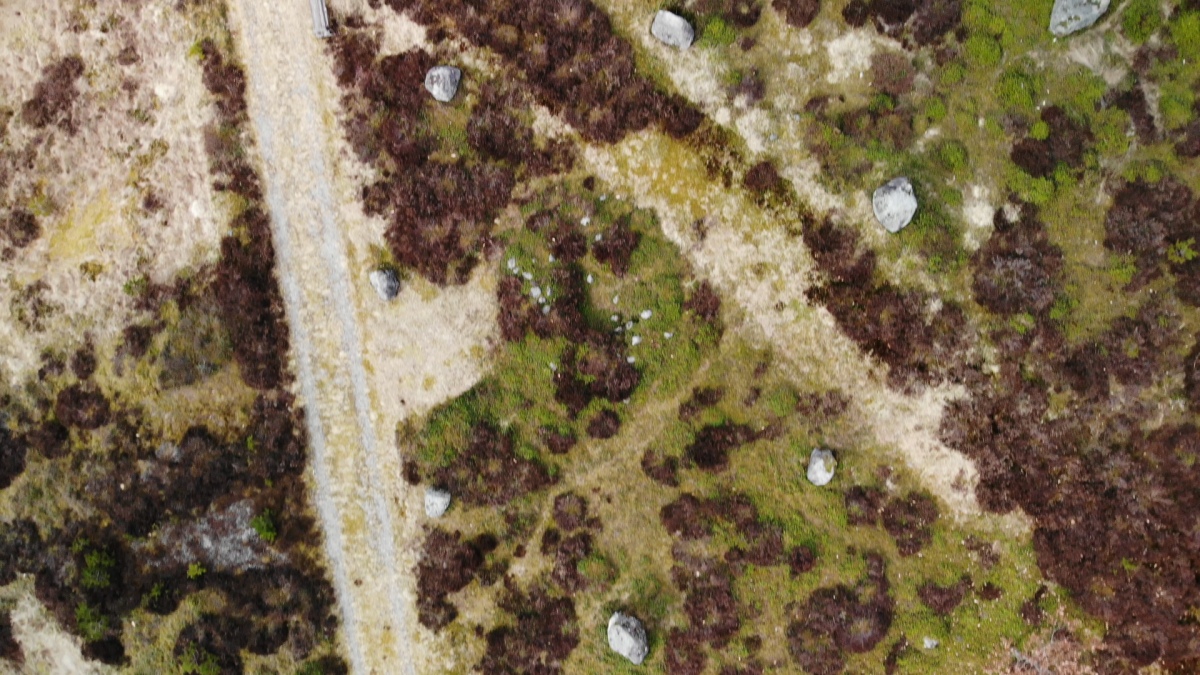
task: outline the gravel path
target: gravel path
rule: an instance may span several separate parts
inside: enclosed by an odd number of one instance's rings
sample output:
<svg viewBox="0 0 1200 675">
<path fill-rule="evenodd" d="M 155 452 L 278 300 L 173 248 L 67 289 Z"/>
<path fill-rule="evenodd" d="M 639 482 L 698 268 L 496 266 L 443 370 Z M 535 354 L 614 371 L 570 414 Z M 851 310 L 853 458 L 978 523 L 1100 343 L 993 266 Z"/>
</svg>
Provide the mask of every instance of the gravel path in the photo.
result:
<svg viewBox="0 0 1200 675">
<path fill-rule="evenodd" d="M 408 642 L 414 628 L 405 590 L 408 580 L 396 548 L 394 504 L 399 505 L 404 488 L 381 467 L 379 416 L 373 408 L 363 358 L 363 334 L 355 307 L 357 289 L 351 285 L 349 253 L 332 187 L 333 141 L 327 120 L 332 120 L 334 93 L 322 87 L 322 44 L 313 37 L 309 14 L 299 1 L 266 3 L 255 0 L 236 0 L 230 6 L 230 25 L 237 35 L 247 73 L 250 114 L 265 167 L 265 182 L 277 257 L 277 265 L 291 331 L 294 365 L 301 399 L 305 405 L 315 483 L 314 499 L 343 622 L 343 643 L 354 673 L 414 673 Z"/>
</svg>

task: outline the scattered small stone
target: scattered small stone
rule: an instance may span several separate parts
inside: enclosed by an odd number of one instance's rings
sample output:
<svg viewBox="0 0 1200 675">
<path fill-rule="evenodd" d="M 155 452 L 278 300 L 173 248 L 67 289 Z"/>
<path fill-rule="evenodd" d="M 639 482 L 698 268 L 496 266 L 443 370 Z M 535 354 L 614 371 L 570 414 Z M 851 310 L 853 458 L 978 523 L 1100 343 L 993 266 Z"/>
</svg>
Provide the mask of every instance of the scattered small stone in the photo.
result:
<svg viewBox="0 0 1200 675">
<path fill-rule="evenodd" d="M 674 336 L 672 332 L 664 332 L 663 335 L 665 339 L 670 339 Z"/>
<path fill-rule="evenodd" d="M 515 258 L 509 258 L 507 261 L 507 267 L 511 270 L 517 269 L 516 268 L 516 262 Z"/>
<path fill-rule="evenodd" d="M 586 280 L 588 284 L 592 284 L 594 282 L 594 278 L 592 274 L 588 274 Z"/>
<path fill-rule="evenodd" d="M 940 643 L 937 639 L 930 637 L 924 637 L 923 641 L 923 645 L 926 650 L 930 650 L 934 649 L 938 647 Z"/>
<path fill-rule="evenodd" d="M 643 310 L 640 314 L 641 320 L 649 320 L 652 316 L 652 310 Z"/>
<path fill-rule="evenodd" d="M 531 289 L 531 296 L 535 298 L 539 298 L 542 296 L 542 292 L 541 288 L 537 286 L 533 286 Z"/>
<path fill-rule="evenodd" d="M 591 220 L 589 216 L 584 216 L 581 220 L 580 222 L 582 226 L 586 226 L 589 225 Z"/>
<path fill-rule="evenodd" d="M 548 304 L 543 306 L 542 311 L 543 314 L 548 314 L 550 310 L 550 304 L 549 306 Z"/>
<path fill-rule="evenodd" d="M 640 665 L 648 655 L 649 647 L 646 632 L 641 622 L 634 617 L 616 611 L 611 617 L 608 623 L 607 634 L 610 649 L 636 665 Z"/>
<path fill-rule="evenodd" d="M 651 30 L 652 35 L 665 44 L 681 49 L 687 49 L 692 43 L 695 36 L 694 29 L 688 21 L 681 16 L 665 10 L 659 10 L 656 14 L 652 23 Z"/>
<path fill-rule="evenodd" d="M 424 496 L 424 507 L 427 516 L 431 518 L 438 518 L 445 514 L 449 507 L 451 502 L 451 495 L 449 491 L 444 489 L 432 487 L 427 487 Z"/>
<path fill-rule="evenodd" d="M 461 80 L 462 74 L 461 70 L 455 67 L 442 65 L 433 67 L 427 72 L 424 83 L 427 90 L 437 101 L 446 103 L 452 100 L 456 94 Z"/>
<path fill-rule="evenodd" d="M 626 330 L 631 330 L 633 327 L 633 323 L 632 321 L 628 321 L 625 325 Z"/>
<path fill-rule="evenodd" d="M 614 314 L 615 315 L 611 315 L 610 319 L 612 322 L 616 322 L 620 321 L 618 315 Z"/>
<path fill-rule="evenodd" d="M 636 361 L 635 357 L 631 356 L 630 356 L 626 358 L 627 362 L 627 363 L 632 364 L 636 362 Z"/>
<path fill-rule="evenodd" d="M 614 295 L 612 299 L 612 303 L 615 304 L 613 305 L 618 304 L 619 296 L 620 295 Z"/>
<path fill-rule="evenodd" d="M 631 340 L 631 344 L 635 346 L 639 344 L 640 344 L 641 340 L 640 336 L 638 336 L 634 335 Z"/>
<path fill-rule="evenodd" d="M 401 287 L 401 282 L 399 276 L 395 270 L 388 268 L 382 268 L 372 271 L 369 275 L 369 281 L 381 299 L 388 301 L 392 300 L 399 294 Z"/>
<path fill-rule="evenodd" d="M 918 208 L 918 204 L 911 181 L 906 177 L 899 177 L 891 180 L 875 190 L 872 200 L 872 204 L 875 216 L 888 232 L 897 233 L 910 223 Z"/>
<path fill-rule="evenodd" d="M 1110 0 L 1056 0 L 1053 6 L 1050 20 L 1049 29 L 1052 34 L 1060 38 L 1087 28 L 1093 25 L 1109 8 Z"/>
<path fill-rule="evenodd" d="M 532 280 L 533 276 L 530 272 L 525 272 L 521 275 L 527 280 Z"/>
<path fill-rule="evenodd" d="M 807 469 L 807 477 L 810 482 L 818 487 L 826 485 L 833 479 L 837 461 L 831 451 L 815 447 L 811 454 Z"/>
<path fill-rule="evenodd" d="M 602 235 L 600 234 L 596 234 L 594 237 L 594 241 L 601 241 L 602 237 Z"/>
<path fill-rule="evenodd" d="M 606 194 L 602 194 L 601 196 L 600 194 L 599 200 L 602 202 L 607 200 L 607 196 Z"/>
<path fill-rule="evenodd" d="M 555 262 L 555 258 L 552 254 L 548 256 L 549 262 L 551 263 Z"/>
</svg>

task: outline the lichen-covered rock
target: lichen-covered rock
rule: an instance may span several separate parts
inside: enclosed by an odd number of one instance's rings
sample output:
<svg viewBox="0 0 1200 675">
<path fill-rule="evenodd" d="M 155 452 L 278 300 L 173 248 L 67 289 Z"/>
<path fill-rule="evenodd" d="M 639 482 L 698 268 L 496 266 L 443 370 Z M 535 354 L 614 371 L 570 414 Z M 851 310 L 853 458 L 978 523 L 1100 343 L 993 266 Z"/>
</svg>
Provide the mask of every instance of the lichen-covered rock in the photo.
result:
<svg viewBox="0 0 1200 675">
<path fill-rule="evenodd" d="M 807 469 L 807 479 L 816 486 L 825 486 L 833 479 L 837 462 L 831 451 L 819 448 L 815 448 L 811 453 Z"/>
<path fill-rule="evenodd" d="M 396 271 L 388 268 L 375 269 L 370 273 L 369 278 L 371 284 L 381 298 L 386 301 L 394 299 L 399 293 L 401 288 L 401 284 L 399 276 Z"/>
<path fill-rule="evenodd" d="M 872 200 L 872 204 L 875 217 L 886 230 L 892 233 L 898 232 L 910 223 L 918 208 L 918 204 L 911 181 L 906 177 L 899 177 L 891 180 L 875 190 Z"/>
<path fill-rule="evenodd" d="M 636 618 L 616 611 L 611 617 L 608 624 L 607 634 L 610 648 L 636 665 L 641 665 L 649 651 L 647 635 L 641 622 Z"/>
<path fill-rule="evenodd" d="M 426 489 L 424 497 L 424 507 L 427 516 L 431 518 L 438 518 L 445 514 L 449 507 L 452 499 L 451 494 L 448 490 L 432 487 Z"/>
<path fill-rule="evenodd" d="M 461 70 L 455 67 L 442 65 L 433 67 L 427 72 L 424 83 L 425 87 L 437 101 L 445 103 L 451 101 L 456 94 L 461 80 L 462 74 Z"/>
<path fill-rule="evenodd" d="M 1049 28 L 1053 35 L 1062 37 L 1090 27 L 1106 12 L 1110 4 L 1110 0 L 1056 0 L 1053 6 L 1051 16 Z"/>
<path fill-rule="evenodd" d="M 652 35 L 665 44 L 682 49 L 688 48 L 694 40 L 694 29 L 688 21 L 681 16 L 665 10 L 659 10 L 656 14 L 652 23 L 651 30 Z"/>
</svg>

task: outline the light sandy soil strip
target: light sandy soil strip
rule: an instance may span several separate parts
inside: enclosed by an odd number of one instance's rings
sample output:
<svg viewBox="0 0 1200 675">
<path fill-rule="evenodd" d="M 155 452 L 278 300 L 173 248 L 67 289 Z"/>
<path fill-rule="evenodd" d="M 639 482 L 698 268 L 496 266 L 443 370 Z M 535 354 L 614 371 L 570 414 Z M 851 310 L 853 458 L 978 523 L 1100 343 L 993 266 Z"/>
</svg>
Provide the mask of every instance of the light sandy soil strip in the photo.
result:
<svg viewBox="0 0 1200 675">
<path fill-rule="evenodd" d="M 391 303 L 380 301 L 366 279 L 378 260 L 385 223 L 363 215 L 358 195 L 372 173 L 355 159 L 339 128 L 339 93 L 324 44 L 311 35 L 311 18 L 303 2 L 271 3 L 243 0 L 232 4 L 230 19 L 247 69 L 250 110 L 262 148 L 280 275 L 287 307 L 300 397 L 306 406 L 313 456 L 315 500 L 343 617 L 345 647 L 355 673 L 443 672 L 447 667 L 432 635 L 416 623 L 413 568 L 419 558 L 424 522 L 421 493 L 401 480 L 402 459 L 393 440 L 398 423 L 465 391 L 482 377 L 496 332 L 495 277 L 483 268 L 462 286 L 440 290 L 416 279 Z M 384 43 L 390 52 L 408 50 L 424 41 L 424 30 L 403 18 L 391 18 Z"/>
<path fill-rule="evenodd" d="M 407 636 L 413 614 L 404 607 L 389 497 L 399 487 L 382 478 L 379 463 L 379 444 L 361 356 L 363 335 L 353 308 L 345 245 L 337 220 L 330 179 L 328 130 L 322 122 L 323 105 L 313 82 L 313 63 L 321 63 L 307 15 L 292 3 L 260 3 L 250 0 L 231 6 L 231 25 L 241 38 L 242 55 L 247 68 L 250 111 L 262 153 L 280 276 L 290 324 L 301 396 L 305 404 L 316 483 L 316 506 L 323 526 L 327 552 L 344 621 L 343 640 L 355 673 L 412 673 Z"/>
</svg>

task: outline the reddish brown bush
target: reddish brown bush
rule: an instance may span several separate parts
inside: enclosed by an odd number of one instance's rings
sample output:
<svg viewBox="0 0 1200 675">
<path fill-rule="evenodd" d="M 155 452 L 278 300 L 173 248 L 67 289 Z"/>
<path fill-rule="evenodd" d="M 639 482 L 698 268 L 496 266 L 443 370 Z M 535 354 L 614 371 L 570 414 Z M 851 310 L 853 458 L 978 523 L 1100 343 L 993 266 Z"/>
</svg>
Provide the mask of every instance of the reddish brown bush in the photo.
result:
<svg viewBox="0 0 1200 675">
<path fill-rule="evenodd" d="M 771 162 L 765 160 L 756 164 L 747 171 L 743 181 L 744 186 L 750 191 L 758 193 L 773 191 L 780 183 L 781 178 Z"/>
<path fill-rule="evenodd" d="M 592 539 L 590 534 L 586 532 L 579 532 L 564 538 L 554 548 L 554 565 L 550 577 L 564 592 L 571 594 L 577 593 L 585 589 L 588 585 L 588 581 L 580 572 L 578 568 L 580 562 L 592 553 Z"/>
<path fill-rule="evenodd" d="M 660 518 L 665 529 L 674 536 L 681 537 L 686 540 L 694 540 L 710 535 L 712 531 L 712 518 L 707 504 L 699 500 L 693 495 L 685 493 L 673 502 L 663 506 L 660 512 Z"/>
<path fill-rule="evenodd" d="M 241 68 L 235 64 L 228 62 L 210 38 L 205 38 L 200 42 L 201 60 L 204 87 L 215 97 L 218 112 L 223 123 L 229 125 L 239 124 L 245 119 L 246 107 L 245 93 L 246 87 L 245 75 Z"/>
<path fill-rule="evenodd" d="M 903 498 L 892 498 L 885 506 L 882 513 L 882 519 L 884 527 L 896 542 L 897 548 L 901 556 L 908 556 L 916 553 L 932 541 L 932 526 L 938 518 L 937 504 L 930 495 L 918 492 L 911 492 Z"/>
<path fill-rule="evenodd" d="M 626 215 L 620 218 L 602 234 L 601 240 L 592 246 L 592 252 L 597 261 L 607 264 L 618 278 L 624 277 L 629 267 L 630 257 L 640 241 L 641 235 L 630 227 L 630 217 Z"/>
<path fill-rule="evenodd" d="M 1194 236 L 1197 216 L 1195 199 L 1190 188 L 1173 178 L 1167 177 L 1155 183 L 1140 181 L 1125 183 L 1118 187 L 1105 221 L 1105 246 L 1116 253 L 1136 255 L 1139 268 L 1145 278 L 1152 276 L 1165 257 L 1169 246 Z"/>
<path fill-rule="evenodd" d="M 1159 138 L 1159 131 L 1153 115 L 1150 109 L 1140 82 L 1135 81 L 1134 86 L 1122 92 L 1111 90 L 1107 93 L 1105 98 L 1112 105 L 1126 112 L 1132 120 L 1139 142 L 1143 144 L 1151 144 Z"/>
<path fill-rule="evenodd" d="M 931 581 L 927 581 L 918 588 L 918 595 L 923 603 L 939 615 L 946 616 L 953 612 L 962 601 L 972 586 L 972 581 L 968 575 L 964 575 L 958 582 L 949 586 L 941 586 Z"/>
<path fill-rule="evenodd" d="M 546 446 L 552 454 L 561 455 L 566 454 L 576 443 L 576 439 L 573 433 L 569 431 L 561 431 L 548 428 L 544 428 L 541 433 Z"/>
<path fill-rule="evenodd" d="M 992 312 L 1008 315 L 1024 312 L 1039 315 L 1049 310 L 1061 288 L 1062 251 L 1049 242 L 1045 229 L 1027 206 L 1016 223 L 1010 223 L 1004 215 L 998 212 L 994 220 L 994 233 L 987 243 L 972 256 L 972 264 L 975 274 L 973 289 L 977 301 Z"/>
<path fill-rule="evenodd" d="M 718 649 L 724 648 L 737 632 L 741 624 L 739 607 L 733 592 L 733 572 L 725 562 L 710 559 L 694 557 L 675 551 L 676 564 L 672 567 L 672 578 L 675 584 L 684 594 L 684 610 L 689 620 L 689 635 Z"/>
<path fill-rule="evenodd" d="M 436 631 L 449 624 L 457 614 L 457 610 L 446 601 L 446 596 L 464 588 L 472 581 L 484 563 L 486 554 L 495 548 L 495 540 L 487 535 L 465 542 L 457 531 L 453 533 L 437 528 L 429 532 L 424 542 L 422 558 L 417 567 L 418 618 L 422 625 Z"/>
<path fill-rule="evenodd" d="M 73 385 L 59 392 L 55 406 L 55 414 L 58 420 L 68 426 L 89 430 L 98 428 L 108 423 L 111 417 L 109 402 L 103 394 L 93 389 L 86 389 L 78 385 Z"/>
<path fill-rule="evenodd" d="M 859 486 L 853 486 L 844 492 L 844 502 L 849 524 L 854 525 L 873 525 L 878 524 L 882 515 L 882 508 L 884 501 L 884 494 L 879 488 Z"/>
<path fill-rule="evenodd" d="M 727 467 L 729 453 L 741 446 L 757 439 L 759 435 L 748 426 L 732 424 L 724 424 L 715 426 L 707 426 L 700 430 L 693 441 L 685 450 L 685 457 L 701 469 L 712 471 L 722 471 Z"/>
<path fill-rule="evenodd" d="M 894 98 L 898 98 L 910 92 L 914 83 L 916 72 L 909 59 L 901 53 L 889 51 L 878 51 L 871 56 L 871 85 L 880 91 Z"/>
<path fill-rule="evenodd" d="M 660 449 L 652 448 L 647 448 L 643 455 L 641 466 L 645 474 L 653 480 L 665 486 L 673 487 L 678 486 L 678 475 L 679 461 L 677 457 L 665 455 Z"/>
<path fill-rule="evenodd" d="M 473 429 L 470 443 L 454 459 L 450 465 L 437 471 L 436 482 L 444 485 L 466 504 L 497 506 L 505 504 L 519 496 L 545 488 L 553 482 L 545 468 L 539 464 L 522 458 L 515 453 L 513 437 L 486 424 L 480 424 Z"/>
<path fill-rule="evenodd" d="M 26 446 L 20 439 L 14 438 L 8 430 L 0 427 L 0 490 L 7 488 L 16 478 L 24 472 L 26 464 Z"/>
<path fill-rule="evenodd" d="M 806 672 L 816 675 L 835 675 L 841 672 L 846 662 L 846 652 L 861 653 L 873 649 L 886 635 L 890 627 L 894 611 L 883 559 L 877 554 L 867 554 L 868 572 L 866 577 L 854 586 L 841 585 L 819 589 L 811 594 L 805 603 L 792 611 L 793 619 L 787 629 L 789 653 Z"/>
<path fill-rule="evenodd" d="M 621 426 L 621 422 L 620 418 L 614 410 L 603 410 L 596 414 L 588 423 L 587 428 L 587 432 L 590 437 L 598 439 L 606 439 L 611 438 L 617 434 Z"/>
<path fill-rule="evenodd" d="M 554 501 L 554 518 L 557 525 L 565 531 L 570 531 L 592 526 L 587 517 L 587 503 L 584 498 L 572 492 L 567 492 L 556 497 Z"/>
<path fill-rule="evenodd" d="M 665 647 L 665 662 L 668 672 L 674 675 L 702 675 L 708 660 L 703 648 L 703 644 L 692 632 L 678 628 L 672 628 L 667 637 Z"/>
<path fill-rule="evenodd" d="M 257 207 L 252 207 L 237 217 L 233 224 L 235 232 L 240 230 L 244 236 L 230 235 L 222 239 L 220 260 L 216 267 L 212 287 L 213 297 L 218 301 L 221 320 L 232 344 L 234 357 L 242 379 L 247 385 L 260 390 L 274 389 L 285 382 L 286 374 L 284 366 L 288 344 L 282 299 L 274 277 L 275 252 L 271 238 L 268 216 Z"/>
<path fill-rule="evenodd" d="M 505 674 L 532 673 L 552 675 L 562 672 L 562 665 L 579 642 L 578 625 L 574 604 L 569 597 L 553 597 L 545 588 L 535 588 L 523 593 L 510 585 L 506 596 L 499 605 L 514 617 L 514 622 L 489 631 L 486 637 L 487 649 L 479 667 L 480 672 Z"/>
<path fill-rule="evenodd" d="M 70 364 L 71 369 L 78 379 L 83 380 L 89 379 L 95 371 L 97 366 L 95 351 L 93 345 L 87 343 L 73 354 Z"/>
<path fill-rule="evenodd" d="M 48 459 L 55 459 L 63 456 L 69 451 L 70 437 L 69 430 L 59 421 L 55 420 L 41 424 L 29 432 L 26 437 L 28 445 L 36 450 L 44 457 Z"/>
<path fill-rule="evenodd" d="M 6 611 L 0 611 L 0 661 L 7 661 L 12 664 L 18 666 L 22 665 L 24 661 L 24 655 L 20 643 L 16 641 L 13 632 L 10 612 Z"/>
<path fill-rule="evenodd" d="M 776 12 L 780 13 L 788 24 L 796 28 L 805 28 L 814 20 L 819 12 L 821 4 L 820 0 L 772 0 L 772 5 Z"/>
<path fill-rule="evenodd" d="M 724 395 L 724 389 L 717 387 L 698 387 L 693 390 L 689 398 L 680 405 L 678 413 L 679 419 L 683 421 L 689 421 L 696 417 L 702 410 L 713 406 L 720 402 Z"/>
<path fill-rule="evenodd" d="M 22 249 L 28 246 L 41 236 L 42 228 L 36 217 L 31 213 L 22 209 L 13 209 L 0 226 L 0 238 L 4 239 L 11 246 L 17 249 Z"/>
<path fill-rule="evenodd" d="M 21 112 L 22 120 L 27 124 L 36 128 L 43 128 L 53 124 L 73 134 L 76 129 L 73 113 L 74 105 L 79 95 L 75 82 L 84 74 L 85 64 L 78 55 L 71 55 L 54 62 L 43 68 L 42 77 L 35 86 L 32 98 L 23 104 Z"/>
<path fill-rule="evenodd" d="M 1014 145 L 1011 155 L 1011 160 L 1027 173 L 1036 177 L 1049 177 L 1061 163 L 1071 168 L 1079 168 L 1082 161 L 1084 150 L 1093 140 L 1090 130 L 1085 126 L 1071 119 L 1064 110 L 1055 105 L 1042 110 L 1041 119 L 1050 127 L 1049 136 L 1044 139 L 1025 138 Z"/>
<path fill-rule="evenodd" d="M 704 280 L 697 284 L 685 301 L 682 308 L 693 313 L 701 320 L 706 323 L 716 325 L 719 319 L 721 302 L 718 294 L 708 281 Z"/>
</svg>

